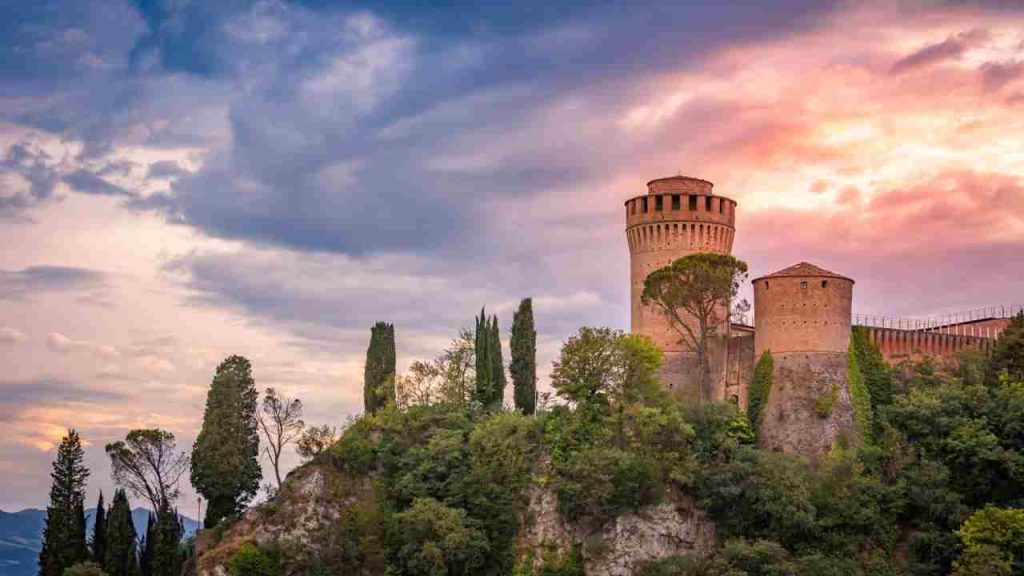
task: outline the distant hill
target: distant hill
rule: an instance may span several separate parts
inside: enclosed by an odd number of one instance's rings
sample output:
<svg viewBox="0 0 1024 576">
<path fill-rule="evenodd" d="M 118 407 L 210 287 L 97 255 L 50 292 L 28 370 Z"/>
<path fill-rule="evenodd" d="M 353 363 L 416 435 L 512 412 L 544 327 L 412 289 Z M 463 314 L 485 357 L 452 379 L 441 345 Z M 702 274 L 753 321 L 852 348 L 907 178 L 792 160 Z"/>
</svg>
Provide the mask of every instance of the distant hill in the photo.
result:
<svg viewBox="0 0 1024 576">
<path fill-rule="evenodd" d="M 0 511 L 0 576 L 34 576 L 37 572 L 37 564 L 45 518 L 45 510 L 28 509 L 12 513 Z M 142 535 L 147 525 L 149 510 L 139 507 L 132 510 L 133 521 L 137 534 Z M 180 515 L 187 538 L 195 532 L 199 525 L 194 519 Z M 95 508 L 86 511 L 87 521 L 87 534 L 91 537 L 95 515 Z"/>
</svg>

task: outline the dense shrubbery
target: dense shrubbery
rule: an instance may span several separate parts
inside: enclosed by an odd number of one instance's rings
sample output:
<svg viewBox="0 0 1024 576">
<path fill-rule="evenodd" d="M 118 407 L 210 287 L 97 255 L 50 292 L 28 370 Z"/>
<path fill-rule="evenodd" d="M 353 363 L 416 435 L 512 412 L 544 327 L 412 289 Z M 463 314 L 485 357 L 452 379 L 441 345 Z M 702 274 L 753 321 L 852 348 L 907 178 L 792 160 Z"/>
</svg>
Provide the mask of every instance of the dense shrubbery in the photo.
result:
<svg viewBox="0 0 1024 576">
<path fill-rule="evenodd" d="M 667 394 L 654 378 L 660 356 L 647 341 L 608 330 L 585 330 L 566 344 L 552 380 L 565 404 L 529 417 L 513 412 L 489 413 L 457 409 L 447 403 L 385 410 L 354 422 L 335 445 L 318 457 L 353 478 L 372 472 L 376 497 L 338 522 L 327 550 L 308 573 L 494 574 L 579 576 L 582 572 L 579 550 L 544 551 L 541 571 L 534 570 L 531 558 L 516 558 L 515 541 L 530 484 L 551 486 L 565 515 L 596 524 L 660 500 L 671 488 L 691 493 L 715 520 L 724 546 L 708 554 L 666 559 L 643 567 L 644 576 L 717 575 L 924 575 L 995 576 L 1020 572 L 1024 564 L 1024 522 L 1018 509 L 1024 490 L 1024 384 L 1004 372 L 990 384 L 984 359 L 969 355 L 949 366 L 927 361 L 888 367 L 866 341 L 855 336 L 851 349 L 860 397 L 864 402 L 857 424 L 870 443 L 837 446 L 816 468 L 797 456 L 757 450 L 751 420 L 728 404 L 686 405 Z"/>
</svg>

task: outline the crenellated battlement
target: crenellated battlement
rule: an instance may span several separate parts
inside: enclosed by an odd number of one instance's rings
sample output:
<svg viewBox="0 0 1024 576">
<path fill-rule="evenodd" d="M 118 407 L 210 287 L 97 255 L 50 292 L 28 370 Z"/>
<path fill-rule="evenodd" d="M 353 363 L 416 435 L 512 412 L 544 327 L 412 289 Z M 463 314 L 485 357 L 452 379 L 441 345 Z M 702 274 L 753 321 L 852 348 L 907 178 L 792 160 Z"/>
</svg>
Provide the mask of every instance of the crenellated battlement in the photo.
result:
<svg viewBox="0 0 1024 576">
<path fill-rule="evenodd" d="M 735 227 L 736 202 L 728 198 L 716 195 L 672 192 L 662 193 L 658 192 L 630 198 L 625 203 L 627 229 L 639 225 L 662 222 L 681 222 L 712 223 L 730 227 Z"/>
</svg>

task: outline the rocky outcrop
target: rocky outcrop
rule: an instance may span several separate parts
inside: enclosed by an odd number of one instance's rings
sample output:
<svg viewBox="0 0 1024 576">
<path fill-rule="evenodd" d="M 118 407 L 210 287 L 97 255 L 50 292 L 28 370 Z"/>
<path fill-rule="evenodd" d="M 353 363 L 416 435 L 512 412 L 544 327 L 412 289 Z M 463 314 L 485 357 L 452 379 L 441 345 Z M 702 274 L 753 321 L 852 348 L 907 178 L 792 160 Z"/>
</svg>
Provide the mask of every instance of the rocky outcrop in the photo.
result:
<svg viewBox="0 0 1024 576">
<path fill-rule="evenodd" d="M 539 570 L 552 557 L 568 557 L 575 549 L 579 553 L 587 576 L 630 576 L 641 563 L 678 554 L 712 549 L 716 544 L 715 525 L 687 496 L 676 492 L 669 493 L 662 502 L 618 517 L 602 524 L 569 521 L 559 511 L 556 492 L 549 486 L 539 481 L 529 487 L 526 504 L 520 515 L 521 525 L 517 542 L 517 557 Z M 287 551 L 290 559 L 301 562 L 326 554 L 324 548 L 338 545 L 331 537 L 331 529 L 359 510 L 373 509 L 378 505 L 371 478 L 351 479 L 324 465 L 308 465 L 292 472 L 277 498 L 248 513 L 222 530 L 205 530 L 196 537 L 198 576 L 225 576 L 232 556 L 247 542 Z M 364 565 L 352 574 L 383 573 L 383 566 Z"/>
<path fill-rule="evenodd" d="M 530 490 L 528 507 L 523 515 L 525 520 L 519 536 L 520 557 L 533 558 L 534 568 L 541 568 L 546 553 L 561 551 L 563 555 L 574 546 L 578 544 L 586 576 L 630 576 L 642 563 L 675 555 L 712 550 L 716 543 L 715 526 L 703 511 L 699 510 L 689 497 L 675 492 L 670 493 L 662 503 L 646 507 L 636 512 L 623 515 L 603 524 L 569 522 L 559 513 L 556 493 L 548 487 L 533 485 Z"/>
</svg>

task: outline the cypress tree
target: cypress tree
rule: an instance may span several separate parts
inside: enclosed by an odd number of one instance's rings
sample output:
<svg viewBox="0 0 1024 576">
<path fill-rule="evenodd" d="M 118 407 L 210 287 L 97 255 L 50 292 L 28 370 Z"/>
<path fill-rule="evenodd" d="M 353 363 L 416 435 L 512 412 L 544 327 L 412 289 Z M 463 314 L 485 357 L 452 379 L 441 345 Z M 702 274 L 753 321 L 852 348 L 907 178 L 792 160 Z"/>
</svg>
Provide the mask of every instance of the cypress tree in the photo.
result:
<svg viewBox="0 0 1024 576">
<path fill-rule="evenodd" d="M 96 508 L 95 519 L 91 544 L 91 552 L 92 560 L 97 564 L 102 565 L 105 557 L 106 529 L 106 512 L 102 490 L 100 492 Z"/>
<path fill-rule="evenodd" d="M 152 576 L 179 576 L 182 567 L 181 542 L 182 530 L 177 512 L 165 503 L 156 514 L 156 521 L 153 532 L 154 536 L 152 547 Z"/>
<path fill-rule="evenodd" d="M 139 562 L 141 576 L 154 576 L 155 572 L 155 557 L 157 536 L 156 525 L 156 517 L 155 512 L 150 512 L 147 517 L 147 526 L 146 533 L 140 545 Z"/>
<path fill-rule="evenodd" d="M 242 356 L 230 356 L 219 365 L 208 393 L 202 426 L 193 448 L 191 464 L 191 480 L 197 491 L 206 498 L 208 505 L 204 521 L 207 528 L 213 528 L 225 518 L 240 513 L 258 490 L 262 472 L 258 461 L 259 443 L 257 416 L 258 394 L 252 374 L 252 364 Z"/>
<path fill-rule="evenodd" d="M 395 400 L 396 351 L 394 325 L 383 322 L 377 322 L 371 329 L 371 338 L 367 353 L 364 371 L 364 408 L 366 413 L 372 414 L 393 404 Z"/>
<path fill-rule="evenodd" d="M 489 405 L 491 410 L 500 410 L 502 406 L 503 402 L 504 389 L 507 383 L 504 368 L 500 334 L 497 317 L 495 314 L 492 319 L 489 337 L 489 346 L 491 350 L 492 373 L 494 380 L 494 384 Z"/>
<path fill-rule="evenodd" d="M 139 570 L 136 542 L 136 534 L 132 518 L 132 514 L 126 494 L 123 489 L 118 489 L 115 494 L 106 523 L 105 538 L 105 552 L 101 563 L 104 570 L 109 576 L 138 576 Z"/>
<path fill-rule="evenodd" d="M 528 415 L 534 414 L 536 409 L 536 333 L 534 323 L 531 298 L 526 298 L 521 301 L 518 309 L 514 314 L 510 344 L 511 354 L 511 361 L 509 371 L 512 377 L 514 392 L 514 401 L 516 409 L 523 414 Z"/>
<path fill-rule="evenodd" d="M 84 491 L 89 472 L 83 462 L 84 453 L 79 436 L 76 431 L 70 429 L 61 442 L 51 475 L 52 482 L 43 535 L 43 542 L 39 557 L 40 576 L 61 576 L 65 569 L 77 563 L 87 561 L 89 556 L 86 541 L 84 511 Z"/>
<path fill-rule="evenodd" d="M 494 386 L 493 363 L 491 357 L 490 334 L 489 324 L 483 307 L 480 316 L 476 318 L 474 336 L 475 370 L 476 379 L 474 395 L 475 403 L 482 408 L 489 408 L 492 391 Z"/>
</svg>

